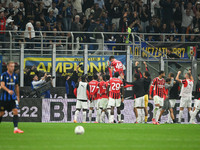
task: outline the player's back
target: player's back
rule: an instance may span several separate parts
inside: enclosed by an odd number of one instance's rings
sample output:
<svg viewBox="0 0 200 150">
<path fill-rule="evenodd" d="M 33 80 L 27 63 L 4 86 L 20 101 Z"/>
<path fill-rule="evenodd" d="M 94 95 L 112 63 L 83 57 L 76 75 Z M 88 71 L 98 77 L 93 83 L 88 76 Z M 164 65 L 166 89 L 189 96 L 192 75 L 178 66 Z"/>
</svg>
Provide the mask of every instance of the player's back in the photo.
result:
<svg viewBox="0 0 200 150">
<path fill-rule="evenodd" d="M 90 92 L 91 97 L 92 95 L 92 99 L 96 98 L 97 97 L 97 93 L 99 88 L 98 87 L 98 83 L 100 83 L 96 80 L 93 80 L 89 82 Z"/>
<path fill-rule="evenodd" d="M 107 90 L 108 82 L 102 81 L 100 82 L 99 83 L 99 90 L 101 97 L 99 98 L 107 98 Z"/>
<path fill-rule="evenodd" d="M 165 92 L 165 82 L 164 78 L 161 79 L 157 77 L 156 78 L 155 77 L 152 83 L 152 84 L 154 87 L 154 93 L 153 94 L 154 96 L 157 95 L 161 97 L 163 97 Z"/>
<path fill-rule="evenodd" d="M 193 85 L 193 81 L 188 79 L 184 79 L 186 80 L 182 80 L 182 85 L 183 83 L 181 90 L 180 96 L 185 97 L 192 97 Z"/>
<path fill-rule="evenodd" d="M 80 81 L 78 85 L 77 92 L 77 99 L 80 100 L 87 100 L 88 99 L 87 92 L 87 87 L 89 85 L 85 82 Z"/>
<path fill-rule="evenodd" d="M 136 98 L 141 97 L 145 95 L 144 82 L 144 80 L 143 79 L 139 79 L 133 82 L 134 84 L 133 88 L 133 92 L 136 97 Z"/>
<path fill-rule="evenodd" d="M 123 71 L 123 66 L 122 62 L 118 60 L 114 60 L 111 64 L 111 66 L 115 67 L 114 68 L 114 72 L 117 72 L 122 73 Z"/>
</svg>

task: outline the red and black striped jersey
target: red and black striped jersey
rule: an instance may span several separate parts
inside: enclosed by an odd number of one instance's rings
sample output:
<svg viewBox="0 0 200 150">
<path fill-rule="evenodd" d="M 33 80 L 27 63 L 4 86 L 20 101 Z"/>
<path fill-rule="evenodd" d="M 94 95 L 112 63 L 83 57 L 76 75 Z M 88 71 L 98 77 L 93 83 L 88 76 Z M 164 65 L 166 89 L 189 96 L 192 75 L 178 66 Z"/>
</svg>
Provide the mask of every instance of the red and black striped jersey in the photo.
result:
<svg viewBox="0 0 200 150">
<path fill-rule="evenodd" d="M 119 99 L 121 97 L 120 90 L 123 85 L 122 79 L 121 81 L 119 78 L 113 78 L 111 79 L 110 80 L 108 84 L 109 86 L 110 84 L 110 90 L 109 97 L 115 99 Z"/>
<path fill-rule="evenodd" d="M 90 96 L 92 100 L 97 100 L 98 99 L 98 95 L 97 97 L 99 88 L 98 86 L 99 82 L 95 80 L 93 80 L 89 82 L 90 92 Z"/>
<path fill-rule="evenodd" d="M 161 98 L 165 97 L 163 96 L 166 95 L 165 86 L 165 82 L 164 78 L 160 79 L 157 77 L 155 78 L 153 79 L 155 80 L 153 80 L 151 85 L 149 94 L 151 95 L 153 90 L 153 96 L 157 96 L 156 95 L 161 97 Z"/>
</svg>

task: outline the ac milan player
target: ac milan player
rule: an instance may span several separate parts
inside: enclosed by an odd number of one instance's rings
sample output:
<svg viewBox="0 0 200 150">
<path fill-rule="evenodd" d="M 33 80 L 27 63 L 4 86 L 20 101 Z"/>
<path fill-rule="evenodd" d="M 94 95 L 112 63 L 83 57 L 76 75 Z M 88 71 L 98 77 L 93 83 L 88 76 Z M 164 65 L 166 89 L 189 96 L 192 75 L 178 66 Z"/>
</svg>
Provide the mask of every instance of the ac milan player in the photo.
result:
<svg viewBox="0 0 200 150">
<path fill-rule="evenodd" d="M 104 81 L 105 79 L 106 81 L 105 76 L 102 75 L 102 73 L 100 76 L 99 74 L 99 82 L 100 80 L 99 85 L 99 91 L 100 95 L 99 100 L 99 105 L 101 112 L 100 122 L 103 123 L 105 123 L 105 114 L 107 107 L 108 103 L 108 99 L 107 90 L 108 82 Z"/>
<path fill-rule="evenodd" d="M 121 115 L 120 106 L 122 101 L 123 103 L 124 99 L 124 88 L 122 80 L 121 80 L 117 77 L 119 77 L 119 72 L 115 72 L 114 74 L 114 78 L 110 79 L 109 84 L 108 82 L 107 92 L 109 92 L 109 99 L 108 106 L 112 107 L 111 108 L 111 115 L 109 119 L 109 122 L 112 123 L 114 122 L 114 108 L 117 107 L 118 121 L 119 123 L 123 122 L 121 120 Z M 120 92 L 121 88 L 122 90 L 122 95 Z M 110 93 L 109 91 L 110 88 Z"/>
<path fill-rule="evenodd" d="M 96 121 L 97 123 L 100 118 L 98 102 L 99 102 L 98 100 L 99 96 L 98 98 L 98 92 L 99 88 L 98 86 L 99 82 L 96 80 L 98 80 L 98 76 L 96 75 L 94 75 L 93 78 L 93 80 L 89 82 L 90 92 L 90 96 L 89 109 L 90 107 L 89 112 L 89 122 L 93 121 L 92 120 L 92 114 L 93 108 L 95 108 L 97 113 L 96 117 Z"/>
<path fill-rule="evenodd" d="M 154 108 L 153 117 L 152 121 L 154 125 L 155 124 L 159 125 L 158 120 L 157 113 L 161 114 L 160 113 L 161 109 L 163 105 L 164 100 L 164 96 L 166 96 L 165 87 L 165 83 L 164 76 L 165 78 L 165 73 L 164 71 L 160 71 L 159 74 L 159 76 L 155 78 L 154 79 L 151 85 L 149 93 L 149 99 L 152 99 L 152 90 L 153 92 Z"/>
<path fill-rule="evenodd" d="M 116 60 L 114 56 L 110 56 L 109 59 L 109 60 L 111 63 L 111 71 L 112 73 L 114 69 L 114 73 L 117 72 L 120 74 L 118 75 L 124 74 L 123 69 L 123 65 L 121 61 L 117 60 Z"/>
<path fill-rule="evenodd" d="M 179 79 L 179 77 L 181 73 L 181 71 L 178 71 L 178 73 L 176 79 L 179 83 L 182 83 L 182 86 L 180 94 L 181 97 L 180 102 L 180 109 L 179 114 L 178 123 L 181 123 L 181 121 L 183 113 L 184 108 L 187 107 L 188 109 L 188 111 L 191 117 L 191 111 L 192 99 L 193 83 L 194 81 L 192 76 L 190 72 L 186 73 L 185 75 L 185 79 L 183 80 Z"/>
<path fill-rule="evenodd" d="M 194 106 L 193 111 L 191 114 L 191 116 L 190 123 L 195 124 L 197 124 L 195 122 L 195 118 L 200 109 L 200 73 L 198 76 L 198 80 L 196 85 L 195 98 Z"/>
</svg>

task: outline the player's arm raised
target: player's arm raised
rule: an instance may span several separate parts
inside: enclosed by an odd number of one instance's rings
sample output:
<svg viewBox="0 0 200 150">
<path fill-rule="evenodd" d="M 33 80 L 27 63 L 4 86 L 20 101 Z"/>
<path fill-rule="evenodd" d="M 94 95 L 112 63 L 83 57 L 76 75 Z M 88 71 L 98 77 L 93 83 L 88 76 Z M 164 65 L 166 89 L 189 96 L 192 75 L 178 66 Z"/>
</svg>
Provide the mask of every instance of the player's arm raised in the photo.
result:
<svg viewBox="0 0 200 150">
<path fill-rule="evenodd" d="M 176 79 L 179 83 L 183 83 L 182 82 L 181 78 L 180 80 L 179 77 L 181 73 L 181 71 L 178 71 L 178 73 L 176 77 Z"/>
</svg>

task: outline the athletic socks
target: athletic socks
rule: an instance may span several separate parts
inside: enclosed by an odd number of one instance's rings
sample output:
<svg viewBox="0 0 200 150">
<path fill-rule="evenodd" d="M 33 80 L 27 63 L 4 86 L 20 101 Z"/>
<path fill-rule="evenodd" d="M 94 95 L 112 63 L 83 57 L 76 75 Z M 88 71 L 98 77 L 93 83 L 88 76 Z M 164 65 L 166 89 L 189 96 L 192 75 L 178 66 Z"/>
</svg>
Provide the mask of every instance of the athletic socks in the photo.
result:
<svg viewBox="0 0 200 150">
<path fill-rule="evenodd" d="M 153 113 L 153 117 L 155 120 L 157 113 L 157 112 L 159 108 L 160 107 L 155 107 Z"/>
<path fill-rule="evenodd" d="M 178 122 L 181 123 L 182 115 L 183 115 L 183 111 L 181 109 L 179 112 Z"/>
<path fill-rule="evenodd" d="M 105 123 L 105 112 L 104 110 L 101 114 L 101 118 L 100 121 L 101 123 Z"/>
<path fill-rule="evenodd" d="M 109 109 L 107 110 L 108 114 L 108 119 L 110 119 L 111 113 L 111 109 Z"/>
<path fill-rule="evenodd" d="M 199 110 L 195 109 L 193 113 L 191 110 L 190 117 L 191 115 L 190 122 L 191 123 L 195 123 L 195 117 Z"/>
<path fill-rule="evenodd" d="M 79 110 L 76 110 L 74 118 L 74 119 L 76 122 L 79 114 Z"/>
<path fill-rule="evenodd" d="M 83 111 L 83 121 L 81 121 L 85 123 L 86 121 L 86 111 Z"/>
<path fill-rule="evenodd" d="M 148 118 L 148 116 L 145 116 L 145 124 L 147 122 Z"/>
<path fill-rule="evenodd" d="M 159 108 L 157 111 L 156 120 L 156 122 L 158 122 L 159 116 L 162 109 L 163 108 Z"/>
<path fill-rule="evenodd" d="M 114 115 L 110 115 L 109 122 L 110 123 L 114 123 Z"/>
<path fill-rule="evenodd" d="M 96 122 L 98 122 L 99 124 L 100 120 L 101 110 L 99 109 L 98 108 L 96 118 Z"/>
<path fill-rule="evenodd" d="M 13 123 L 15 128 L 19 127 L 18 126 L 18 115 L 14 115 L 13 118 Z"/>
<path fill-rule="evenodd" d="M 91 124 L 92 118 L 92 110 L 89 110 L 89 121 Z"/>
<path fill-rule="evenodd" d="M 121 121 L 121 114 L 116 115 L 118 116 L 118 121 Z"/>
<path fill-rule="evenodd" d="M 167 123 L 171 123 L 171 119 L 170 112 L 168 109 L 168 118 Z"/>
<path fill-rule="evenodd" d="M 0 124 L 2 121 L 2 117 L 0 117 Z"/>
</svg>

